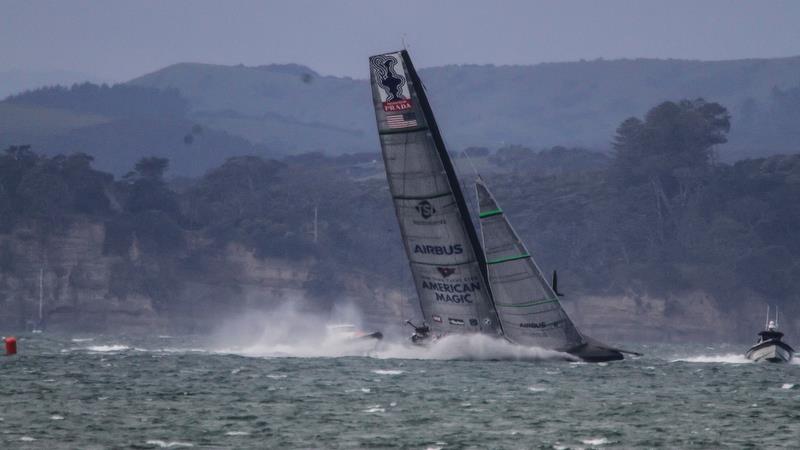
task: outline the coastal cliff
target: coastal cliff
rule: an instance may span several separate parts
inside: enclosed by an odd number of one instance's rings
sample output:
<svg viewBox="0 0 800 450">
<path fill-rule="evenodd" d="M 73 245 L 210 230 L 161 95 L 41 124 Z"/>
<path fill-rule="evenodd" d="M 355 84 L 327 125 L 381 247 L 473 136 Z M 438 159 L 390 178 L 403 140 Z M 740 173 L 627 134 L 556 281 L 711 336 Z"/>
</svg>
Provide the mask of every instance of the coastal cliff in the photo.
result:
<svg viewBox="0 0 800 450">
<path fill-rule="evenodd" d="M 412 314 L 405 294 L 392 281 L 361 271 L 344 271 L 342 290 L 323 295 L 309 293 L 308 283 L 313 277 L 315 259 L 258 258 L 253 251 L 239 244 L 228 244 L 215 254 L 211 253 L 212 243 L 197 236 L 189 236 L 187 253 L 206 255 L 194 271 L 183 271 L 173 297 L 165 306 L 156 296 L 141 292 L 120 293 L 115 284 L 121 266 L 129 266 L 135 271 L 151 270 L 154 262 L 143 257 L 135 240 L 123 256 L 104 254 L 105 224 L 79 219 L 63 235 L 50 237 L 45 241 L 36 239 L 33 229 L 18 227 L 11 234 L 0 235 L 0 256 L 4 262 L 0 269 L 0 327 L 5 330 L 23 330 L 38 319 L 39 278 L 42 273 L 43 318 L 48 330 L 138 333 L 210 332 L 222 318 L 252 311 L 267 311 L 287 302 L 318 315 L 328 314 L 333 304 L 349 304 L 359 308 L 367 324 L 386 326 L 398 325 Z M 758 328 L 767 300 L 756 295 L 746 311 L 720 309 L 718 300 L 706 292 L 695 290 L 660 297 L 630 293 L 623 295 L 580 295 L 563 300 L 563 305 L 578 326 L 589 335 L 614 342 L 631 340 L 683 342 L 690 340 L 713 342 L 748 339 Z M 799 324 L 787 317 L 782 323 L 785 330 L 796 330 Z"/>
<path fill-rule="evenodd" d="M 35 238 L 33 230 L 22 227 L 0 236 L 0 252 L 5 265 L 0 270 L 0 329 L 16 331 L 31 328 L 39 318 L 40 274 L 43 321 L 49 331 L 131 332 L 208 332 L 224 317 L 250 311 L 267 311 L 288 301 L 300 308 L 324 315 L 337 302 L 346 302 L 356 306 L 370 322 L 400 322 L 404 299 L 398 290 L 373 281 L 374 275 L 356 272 L 343 273 L 344 289 L 325 298 L 309 294 L 307 287 L 312 275 L 315 259 L 291 260 L 280 258 L 258 258 L 253 251 L 238 244 L 228 244 L 215 254 L 211 253 L 211 243 L 203 239 L 190 237 L 187 253 L 204 254 L 201 262 L 193 261 L 194 268 L 184 268 L 175 282 L 173 296 L 166 305 L 155 292 L 120 292 L 116 278 L 125 273 L 158 270 L 159 261 L 144 257 L 135 240 L 125 255 L 104 254 L 106 224 L 77 219 L 63 235 L 51 236 L 44 241 Z"/>
</svg>

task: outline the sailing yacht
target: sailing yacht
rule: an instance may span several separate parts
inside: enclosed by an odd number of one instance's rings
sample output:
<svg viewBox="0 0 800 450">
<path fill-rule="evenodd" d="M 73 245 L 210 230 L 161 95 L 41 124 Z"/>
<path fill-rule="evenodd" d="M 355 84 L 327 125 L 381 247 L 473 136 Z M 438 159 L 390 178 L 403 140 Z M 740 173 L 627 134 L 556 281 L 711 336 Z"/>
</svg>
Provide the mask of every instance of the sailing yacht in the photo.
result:
<svg viewBox="0 0 800 450">
<path fill-rule="evenodd" d="M 516 344 L 564 351 L 586 361 L 598 362 L 623 359 L 622 351 L 593 340 L 580 332 L 561 307 L 554 289 L 547 281 L 504 216 L 483 182 L 478 185 L 483 246 L 473 224 L 454 168 L 445 146 L 425 91 L 407 51 L 403 50 L 370 57 L 371 85 L 376 118 L 388 183 L 423 317 L 424 323 L 416 327 L 412 342 L 424 343 L 449 334 L 479 333 L 505 339 Z"/>
<path fill-rule="evenodd" d="M 773 362 L 788 362 L 792 359 L 794 351 L 792 347 L 782 341 L 783 333 L 778 331 L 778 311 L 776 306 L 775 320 L 770 320 L 769 306 L 768 305 L 765 330 L 758 333 L 759 337 L 757 342 L 746 352 L 745 356 L 749 359 L 758 362 L 762 361 Z"/>
</svg>

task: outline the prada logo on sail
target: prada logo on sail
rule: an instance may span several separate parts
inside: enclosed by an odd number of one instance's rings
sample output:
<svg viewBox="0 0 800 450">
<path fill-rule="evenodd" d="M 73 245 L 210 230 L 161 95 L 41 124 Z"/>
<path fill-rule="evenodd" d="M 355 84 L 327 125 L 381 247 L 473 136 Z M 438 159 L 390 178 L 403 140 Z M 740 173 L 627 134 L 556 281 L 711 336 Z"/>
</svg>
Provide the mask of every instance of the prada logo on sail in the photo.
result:
<svg viewBox="0 0 800 450">
<path fill-rule="evenodd" d="M 446 303 L 460 303 L 469 304 L 473 303 L 472 297 L 472 293 L 481 290 L 480 282 L 448 284 L 450 283 L 423 281 L 421 288 L 435 292 L 435 301 Z"/>
<path fill-rule="evenodd" d="M 384 111 L 388 112 L 401 111 L 411 109 L 411 104 L 410 100 L 404 100 L 400 100 L 392 102 L 384 102 L 383 107 Z"/>
<path fill-rule="evenodd" d="M 463 248 L 461 244 L 450 245 L 446 246 L 438 245 L 424 245 L 416 244 L 414 247 L 414 254 L 437 255 L 454 255 L 463 253 Z"/>
</svg>

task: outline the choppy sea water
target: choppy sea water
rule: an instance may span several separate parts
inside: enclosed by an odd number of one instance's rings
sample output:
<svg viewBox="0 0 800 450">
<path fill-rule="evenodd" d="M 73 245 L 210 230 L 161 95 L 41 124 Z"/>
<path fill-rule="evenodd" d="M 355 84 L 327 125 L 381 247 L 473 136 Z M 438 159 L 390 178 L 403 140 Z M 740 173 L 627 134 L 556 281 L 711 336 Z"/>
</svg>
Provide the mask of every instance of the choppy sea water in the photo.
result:
<svg viewBox="0 0 800 450">
<path fill-rule="evenodd" d="M 0 448 L 420 448 L 541 448 L 545 449 L 638 448 L 800 448 L 800 365 L 749 364 L 741 355 L 743 346 L 631 346 L 646 356 L 608 364 L 589 364 L 564 361 L 545 351 L 509 349 L 495 343 L 476 340 L 453 341 L 423 354 L 398 344 L 352 348 L 325 343 L 337 356 L 319 357 L 307 348 L 246 345 L 224 347 L 199 337 L 169 337 L 55 336 L 45 334 L 20 336 L 18 356 L 0 358 Z"/>
</svg>

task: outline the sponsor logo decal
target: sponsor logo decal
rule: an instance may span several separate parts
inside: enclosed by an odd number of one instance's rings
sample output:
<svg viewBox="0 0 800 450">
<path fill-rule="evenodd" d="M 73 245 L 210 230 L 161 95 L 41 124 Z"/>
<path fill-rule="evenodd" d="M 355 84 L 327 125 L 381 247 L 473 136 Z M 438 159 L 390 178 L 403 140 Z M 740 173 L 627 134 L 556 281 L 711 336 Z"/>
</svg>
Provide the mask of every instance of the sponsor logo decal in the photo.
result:
<svg viewBox="0 0 800 450">
<path fill-rule="evenodd" d="M 460 319 L 448 318 L 448 322 L 452 325 L 464 325 L 464 321 Z"/>
<path fill-rule="evenodd" d="M 427 200 L 421 200 L 415 207 L 416 210 L 424 219 L 428 219 L 436 213 L 436 210 L 432 204 Z"/>
<path fill-rule="evenodd" d="M 469 324 L 472 326 L 478 326 L 478 320 L 474 318 L 470 318 L 472 319 L 469 319 Z"/>
<path fill-rule="evenodd" d="M 424 245 L 416 244 L 413 251 L 415 254 L 434 255 L 455 255 L 463 253 L 463 246 L 460 244 L 449 245 L 445 246 L 441 245 Z"/>
<path fill-rule="evenodd" d="M 383 107 L 384 111 L 389 112 L 398 112 L 407 110 L 411 109 L 411 104 L 410 100 L 402 99 L 404 100 L 400 100 L 392 102 L 384 102 Z"/>
<path fill-rule="evenodd" d="M 483 323 L 486 326 L 492 325 L 490 324 L 492 323 L 491 319 L 487 317 L 488 318 L 484 318 Z"/>
<path fill-rule="evenodd" d="M 530 328 L 539 329 L 551 327 L 556 328 L 562 323 L 564 322 L 563 318 L 562 320 L 558 320 L 550 323 L 544 322 L 536 322 L 520 323 L 520 327 L 525 328 Z"/>
<path fill-rule="evenodd" d="M 441 317 L 437 315 L 433 315 L 432 318 L 433 321 L 438 323 L 442 323 L 442 319 Z"/>
<path fill-rule="evenodd" d="M 463 304 L 469 304 L 473 303 L 472 294 L 477 291 L 481 291 L 481 286 L 479 282 L 463 283 L 457 283 L 453 284 L 442 282 L 422 281 L 422 288 L 434 292 L 436 302 Z"/>
<path fill-rule="evenodd" d="M 383 101 L 383 108 L 385 112 L 401 112 L 411 109 L 411 104 L 407 81 L 404 75 L 404 70 L 402 65 L 394 54 L 376 56 L 371 58 L 371 64 L 378 86 L 381 90 L 381 97 Z M 398 73 L 398 65 L 403 74 Z"/>
<path fill-rule="evenodd" d="M 437 271 L 440 273 L 443 278 L 446 278 L 455 273 L 455 269 L 454 268 L 444 267 L 437 267 Z"/>
</svg>

